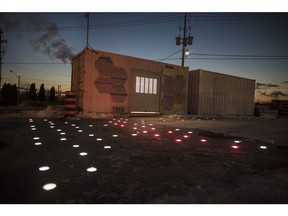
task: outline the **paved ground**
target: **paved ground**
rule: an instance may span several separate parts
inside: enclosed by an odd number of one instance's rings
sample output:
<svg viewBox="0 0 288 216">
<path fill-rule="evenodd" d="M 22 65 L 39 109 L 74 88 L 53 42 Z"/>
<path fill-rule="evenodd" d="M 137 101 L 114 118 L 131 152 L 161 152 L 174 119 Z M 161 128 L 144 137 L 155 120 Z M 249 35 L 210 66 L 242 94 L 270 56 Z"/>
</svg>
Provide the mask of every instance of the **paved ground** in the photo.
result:
<svg viewBox="0 0 288 216">
<path fill-rule="evenodd" d="M 288 151 L 285 145 L 277 145 L 276 139 L 278 131 L 274 130 L 273 143 L 258 141 L 249 137 L 254 132 L 249 131 L 249 136 L 238 136 L 242 133 L 231 136 L 220 134 L 224 130 L 211 132 L 207 131 L 202 123 L 203 130 L 199 130 L 200 124 L 196 128 L 196 122 L 208 122 L 207 120 L 183 119 L 178 117 L 113 119 L 103 120 L 83 119 L 79 121 L 65 121 L 58 118 L 15 118 L 2 117 L 0 125 L 0 203 L 284 203 L 288 202 L 287 186 L 288 174 Z M 42 189 L 47 183 L 53 183 L 56 188 L 49 190 Z M 231 124 L 218 120 L 209 120 L 211 124 Z M 38 169 L 44 166 L 48 166 L 49 170 L 43 171 Z M 287 137 L 281 133 L 281 140 L 287 141 Z M 233 120 L 235 125 L 240 124 L 238 120 Z M 233 131 L 238 126 L 231 126 Z M 284 128 L 286 123 L 281 123 Z"/>
<path fill-rule="evenodd" d="M 195 128 L 221 134 L 228 136 L 238 136 L 250 139 L 250 140 L 259 141 L 272 144 L 280 145 L 288 147 L 288 118 L 262 117 L 261 118 L 255 117 L 217 117 L 192 117 L 188 116 L 169 116 L 157 119 L 157 122 L 162 125 L 173 125 L 178 127 L 187 128 Z"/>
</svg>

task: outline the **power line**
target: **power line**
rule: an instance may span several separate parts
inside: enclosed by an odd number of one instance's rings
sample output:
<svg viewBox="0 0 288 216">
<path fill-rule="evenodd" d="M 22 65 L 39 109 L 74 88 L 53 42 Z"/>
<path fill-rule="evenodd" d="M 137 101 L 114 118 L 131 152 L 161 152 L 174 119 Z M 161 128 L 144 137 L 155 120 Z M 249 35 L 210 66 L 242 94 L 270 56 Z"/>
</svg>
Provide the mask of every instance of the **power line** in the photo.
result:
<svg viewBox="0 0 288 216">
<path fill-rule="evenodd" d="M 191 13 L 190 20 L 205 21 L 238 21 L 267 20 L 271 20 L 288 19 L 288 15 L 285 13 L 252 13 Z M 172 22 L 179 22 L 179 17 L 183 15 L 177 14 L 173 14 L 159 16 L 146 18 L 129 20 L 125 21 L 117 22 L 113 22 L 98 24 L 90 25 L 89 29 L 99 29 L 112 28 L 127 27 L 143 25 L 148 25 L 161 23 Z M 7 26 L 5 31 L 12 32 L 46 32 L 47 30 L 68 31 L 81 30 L 86 30 L 87 26 L 84 25 L 80 26 L 72 26 L 48 27 L 41 29 L 37 29 L 30 27 L 11 27 Z"/>
<path fill-rule="evenodd" d="M 129 21 L 113 22 L 100 24 L 92 25 L 89 26 L 89 29 L 100 29 L 109 28 L 122 27 L 126 27 L 142 25 L 147 25 L 160 23 L 171 22 L 175 22 L 178 20 L 179 14 L 174 14 L 176 15 L 167 15 L 163 16 L 151 17 L 147 18 L 130 20 Z M 53 31 L 66 31 L 83 30 L 87 30 L 87 24 L 86 26 L 82 25 L 84 26 L 65 26 L 57 27 L 59 26 L 53 27 L 48 27 L 41 29 L 37 29 L 30 27 L 11 27 L 7 26 L 6 29 L 9 32 L 45 32 L 48 30 Z"/>
<path fill-rule="evenodd" d="M 11 65 L 9 66 L 20 68 L 25 70 L 29 72 L 31 71 L 39 73 L 42 73 L 54 75 L 66 77 L 71 76 L 69 75 L 65 75 L 57 73 L 49 72 L 47 71 L 37 70 L 29 68 L 23 67 L 17 65 L 9 64 L 5 64 L 7 65 Z"/>
</svg>

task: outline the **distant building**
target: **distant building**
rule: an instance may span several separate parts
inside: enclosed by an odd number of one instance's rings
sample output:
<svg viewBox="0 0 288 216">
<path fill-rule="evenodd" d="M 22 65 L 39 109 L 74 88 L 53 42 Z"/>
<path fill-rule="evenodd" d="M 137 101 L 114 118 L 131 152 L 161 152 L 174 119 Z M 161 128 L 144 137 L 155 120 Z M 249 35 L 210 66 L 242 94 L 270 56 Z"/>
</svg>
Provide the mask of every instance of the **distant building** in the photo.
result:
<svg viewBox="0 0 288 216">
<path fill-rule="evenodd" d="M 197 70 L 193 70 L 189 72 L 189 79 L 188 102 L 188 113 L 199 115 L 253 115 L 254 111 L 255 82 L 254 80 L 228 75 L 203 70 L 199 69 Z"/>
<path fill-rule="evenodd" d="M 72 59 L 72 71 L 71 90 L 76 92 L 76 104 L 78 108 L 86 112 L 112 113 L 116 111 L 124 112 L 132 115 L 165 114 L 180 112 L 187 112 L 188 90 L 188 68 L 186 68 L 175 65 L 137 58 L 86 48 Z"/>
</svg>

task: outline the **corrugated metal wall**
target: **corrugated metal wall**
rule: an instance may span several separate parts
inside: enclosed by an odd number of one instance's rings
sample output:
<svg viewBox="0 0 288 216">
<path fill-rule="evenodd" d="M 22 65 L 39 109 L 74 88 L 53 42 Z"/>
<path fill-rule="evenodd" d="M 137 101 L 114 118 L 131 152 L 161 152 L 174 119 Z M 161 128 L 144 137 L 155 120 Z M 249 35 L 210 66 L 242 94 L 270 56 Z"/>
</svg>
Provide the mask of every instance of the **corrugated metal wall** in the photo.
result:
<svg viewBox="0 0 288 216">
<path fill-rule="evenodd" d="M 255 80 L 248 79 L 239 77 L 222 74 L 208 71 L 200 70 L 189 71 L 189 91 L 188 108 L 188 112 L 192 114 L 205 115 L 218 115 L 216 114 L 225 115 L 252 115 L 254 111 Z"/>
</svg>

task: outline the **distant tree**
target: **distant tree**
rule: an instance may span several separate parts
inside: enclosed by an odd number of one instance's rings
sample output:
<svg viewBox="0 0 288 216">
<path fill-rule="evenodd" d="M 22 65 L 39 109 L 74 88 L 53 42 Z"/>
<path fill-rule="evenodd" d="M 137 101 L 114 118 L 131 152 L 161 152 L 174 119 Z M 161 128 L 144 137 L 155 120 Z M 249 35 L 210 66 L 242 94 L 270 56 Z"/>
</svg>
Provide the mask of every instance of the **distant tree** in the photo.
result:
<svg viewBox="0 0 288 216">
<path fill-rule="evenodd" d="M 12 103 L 11 105 L 16 105 L 17 104 L 18 94 L 18 89 L 15 83 L 11 88 L 10 99 Z"/>
<path fill-rule="evenodd" d="M 39 98 L 38 96 L 39 101 L 46 101 L 46 98 L 44 85 L 43 82 L 40 87 L 39 94 Z"/>
<path fill-rule="evenodd" d="M 4 105 L 16 105 L 17 103 L 18 92 L 17 87 L 14 83 L 13 87 L 11 84 L 8 84 L 4 83 L 4 84 L 1 91 L 1 97 Z"/>
<path fill-rule="evenodd" d="M 55 89 L 53 85 L 50 90 L 49 96 L 49 100 L 50 102 L 54 102 L 55 100 Z"/>
<path fill-rule="evenodd" d="M 1 99 L 4 100 L 8 98 L 8 84 L 4 83 L 2 87 L 1 94 Z"/>
<path fill-rule="evenodd" d="M 29 94 L 29 100 L 34 101 L 36 101 L 37 98 L 36 91 L 35 83 L 33 83 L 30 85 Z"/>
</svg>

